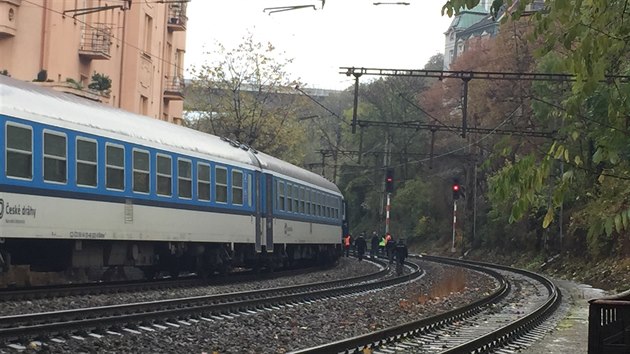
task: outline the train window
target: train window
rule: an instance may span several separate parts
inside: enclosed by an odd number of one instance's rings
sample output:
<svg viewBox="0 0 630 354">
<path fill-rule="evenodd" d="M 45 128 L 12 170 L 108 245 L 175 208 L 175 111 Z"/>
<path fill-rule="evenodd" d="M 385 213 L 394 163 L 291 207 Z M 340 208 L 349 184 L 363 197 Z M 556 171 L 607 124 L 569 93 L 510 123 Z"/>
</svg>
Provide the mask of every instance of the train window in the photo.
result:
<svg viewBox="0 0 630 354">
<path fill-rule="evenodd" d="M 277 209 L 280 210 L 285 210 L 285 197 L 284 182 L 278 180 L 277 187 L 278 202 Z"/>
<path fill-rule="evenodd" d="M 198 163 L 197 168 L 197 178 L 198 184 L 197 193 L 197 197 L 199 200 L 210 201 L 211 190 L 210 189 L 210 166 L 206 164 Z"/>
<path fill-rule="evenodd" d="M 297 185 L 293 185 L 292 189 L 293 191 L 293 211 L 297 213 L 298 211 L 299 213 L 299 196 L 298 194 L 299 188 Z"/>
<path fill-rule="evenodd" d="M 6 175 L 12 177 L 32 179 L 32 130 L 30 127 L 13 125 L 7 124 L 6 129 Z"/>
<path fill-rule="evenodd" d="M 305 208 L 305 212 L 307 215 L 311 215 L 311 190 L 307 188 L 305 192 L 305 201 L 306 203 Z"/>
<path fill-rule="evenodd" d="M 178 159 L 178 193 L 179 197 L 183 198 L 192 199 L 192 171 L 191 173 L 192 166 L 191 161 L 187 160 L 182 160 Z"/>
<path fill-rule="evenodd" d="M 305 211 L 305 191 L 304 187 L 300 187 L 300 193 L 299 197 L 300 203 L 300 213 L 304 213 Z"/>
<path fill-rule="evenodd" d="M 157 194 L 164 196 L 171 196 L 172 192 L 172 170 L 171 157 L 157 154 Z"/>
<path fill-rule="evenodd" d="M 322 200 L 322 195 L 321 193 L 317 193 L 317 216 L 322 216 L 322 204 L 321 206 Z"/>
<path fill-rule="evenodd" d="M 330 196 L 327 196 L 326 199 L 327 204 L 326 211 L 326 217 L 330 218 L 331 216 L 332 218 L 332 209 L 331 204 L 332 200 Z"/>
<path fill-rule="evenodd" d="M 63 183 L 67 183 L 66 161 L 67 153 L 66 136 L 60 133 L 52 132 L 44 132 L 43 152 L 44 162 L 44 172 L 43 176 L 45 181 Z"/>
<path fill-rule="evenodd" d="M 286 193 L 287 201 L 286 205 L 287 207 L 287 211 L 292 212 L 293 210 L 293 205 L 292 188 L 292 184 L 288 183 L 287 184 Z"/>
<path fill-rule="evenodd" d="M 217 166 L 215 169 L 216 191 L 215 200 L 220 203 L 227 203 L 227 194 L 228 190 L 227 183 L 227 170 L 225 167 L 221 167 Z"/>
<path fill-rule="evenodd" d="M 150 159 L 148 151 L 138 150 L 133 149 L 133 188 L 134 192 L 149 193 L 150 187 L 150 166 L 149 159 Z"/>
<path fill-rule="evenodd" d="M 76 181 L 77 185 L 95 187 L 97 186 L 97 145 L 96 141 L 81 138 L 77 138 L 76 143 Z"/>
<path fill-rule="evenodd" d="M 243 173 L 240 171 L 232 170 L 232 204 L 239 205 L 243 205 Z"/>
<path fill-rule="evenodd" d="M 107 143 L 106 148 L 106 187 L 109 189 L 124 190 L 124 184 L 125 180 L 124 175 L 124 147 L 112 145 Z"/>
</svg>

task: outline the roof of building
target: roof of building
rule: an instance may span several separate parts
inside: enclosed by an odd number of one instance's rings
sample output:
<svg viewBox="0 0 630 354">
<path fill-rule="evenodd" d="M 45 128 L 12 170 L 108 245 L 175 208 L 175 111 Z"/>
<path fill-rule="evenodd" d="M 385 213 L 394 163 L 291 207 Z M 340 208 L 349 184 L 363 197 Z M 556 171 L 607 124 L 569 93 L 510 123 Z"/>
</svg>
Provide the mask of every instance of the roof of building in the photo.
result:
<svg viewBox="0 0 630 354">
<path fill-rule="evenodd" d="M 482 3 L 481 3 L 471 9 L 464 9 L 460 11 L 458 15 L 456 15 L 450 25 L 449 30 L 452 28 L 459 32 L 459 31 L 464 30 L 482 20 L 490 14 Z"/>
</svg>

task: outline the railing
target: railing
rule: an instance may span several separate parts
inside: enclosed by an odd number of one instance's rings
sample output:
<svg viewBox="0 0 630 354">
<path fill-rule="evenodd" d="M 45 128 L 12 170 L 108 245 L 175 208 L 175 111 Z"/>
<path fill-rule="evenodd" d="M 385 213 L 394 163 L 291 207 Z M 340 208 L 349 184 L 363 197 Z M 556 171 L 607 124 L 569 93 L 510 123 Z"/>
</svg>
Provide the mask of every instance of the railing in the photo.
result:
<svg viewBox="0 0 630 354">
<path fill-rule="evenodd" d="M 176 31 L 181 31 L 186 29 L 187 18 L 186 15 L 186 3 L 182 2 L 183 3 L 170 3 L 168 10 L 167 23 L 169 30 Z"/>
<path fill-rule="evenodd" d="M 85 25 L 83 29 L 80 43 L 79 54 L 92 59 L 110 59 L 111 35 L 112 25 L 103 23 L 93 23 L 95 24 Z"/>
<path fill-rule="evenodd" d="M 183 98 L 183 93 L 185 85 L 184 84 L 184 80 L 183 76 L 177 75 L 175 76 L 169 76 L 165 78 L 165 83 L 164 88 L 165 98 L 178 99 Z"/>
<path fill-rule="evenodd" d="M 588 353 L 593 354 L 606 353 L 615 354 L 630 353 L 630 290 L 614 296 L 598 299 L 590 300 L 589 313 Z"/>
</svg>

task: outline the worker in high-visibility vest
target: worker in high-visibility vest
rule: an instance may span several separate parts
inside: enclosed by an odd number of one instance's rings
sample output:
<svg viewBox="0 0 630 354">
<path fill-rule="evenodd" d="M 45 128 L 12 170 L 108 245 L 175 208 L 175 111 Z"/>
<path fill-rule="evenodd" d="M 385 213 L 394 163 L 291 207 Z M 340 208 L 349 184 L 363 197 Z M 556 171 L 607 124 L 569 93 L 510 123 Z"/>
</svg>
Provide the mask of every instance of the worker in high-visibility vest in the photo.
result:
<svg viewBox="0 0 630 354">
<path fill-rule="evenodd" d="M 385 248 L 387 241 L 386 237 L 384 236 L 383 236 L 380 241 L 379 244 L 379 253 L 382 257 L 384 254 Z"/>
<path fill-rule="evenodd" d="M 351 246 L 352 242 L 352 238 L 350 234 L 347 234 L 344 238 L 343 240 L 343 244 L 345 257 L 349 257 L 349 253 Z"/>
</svg>

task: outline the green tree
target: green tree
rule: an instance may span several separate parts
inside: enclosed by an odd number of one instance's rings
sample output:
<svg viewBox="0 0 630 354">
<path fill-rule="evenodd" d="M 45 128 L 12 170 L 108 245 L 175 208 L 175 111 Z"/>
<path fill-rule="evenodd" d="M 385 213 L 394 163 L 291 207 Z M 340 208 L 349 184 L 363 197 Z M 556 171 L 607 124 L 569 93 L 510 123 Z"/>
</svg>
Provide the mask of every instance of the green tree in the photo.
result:
<svg viewBox="0 0 630 354">
<path fill-rule="evenodd" d="M 198 113 L 186 123 L 194 128 L 238 141 L 270 154 L 298 164 L 302 162 L 304 153 L 303 149 L 304 131 L 297 121 L 298 113 L 304 105 L 304 99 L 295 93 L 294 87 L 300 82 L 289 78 L 286 68 L 293 60 L 283 58 L 284 53 L 278 53 L 273 44 L 256 42 L 250 32 L 238 47 L 228 50 L 222 44 L 217 44 L 216 52 L 208 53 L 213 60 L 191 70 L 193 76 L 191 92 L 186 109 Z"/>
<path fill-rule="evenodd" d="M 494 184 L 494 192 L 499 196 L 515 198 L 510 219 L 517 220 L 529 214 L 537 205 L 540 195 L 547 193 L 552 196 L 542 223 L 547 228 L 556 217 L 560 205 L 573 207 L 580 220 L 572 217 L 571 230 L 586 229 L 589 239 L 594 240 L 603 235 L 612 240 L 629 228 L 630 213 L 628 198 L 630 182 L 628 118 L 630 114 L 630 86 L 618 76 L 630 74 L 629 58 L 630 29 L 629 10 L 626 1 L 590 0 L 549 0 L 544 2 L 544 10 L 533 14 L 534 30 L 530 39 L 538 38 L 542 45 L 536 54 L 540 64 L 534 71 L 574 74 L 576 79 L 567 88 L 552 84 L 537 85 L 532 105 L 535 114 L 540 121 L 555 122 L 558 130 L 555 141 L 540 153 L 533 153 L 514 160 L 497 174 Z M 507 11 L 502 21 L 519 19 L 532 1 L 494 0 L 493 7 L 495 14 L 501 8 Z M 478 0 L 450 0 L 445 3 L 443 13 L 454 14 L 464 6 L 469 8 L 478 4 Z M 601 247 L 593 246 L 593 253 Z"/>
</svg>

